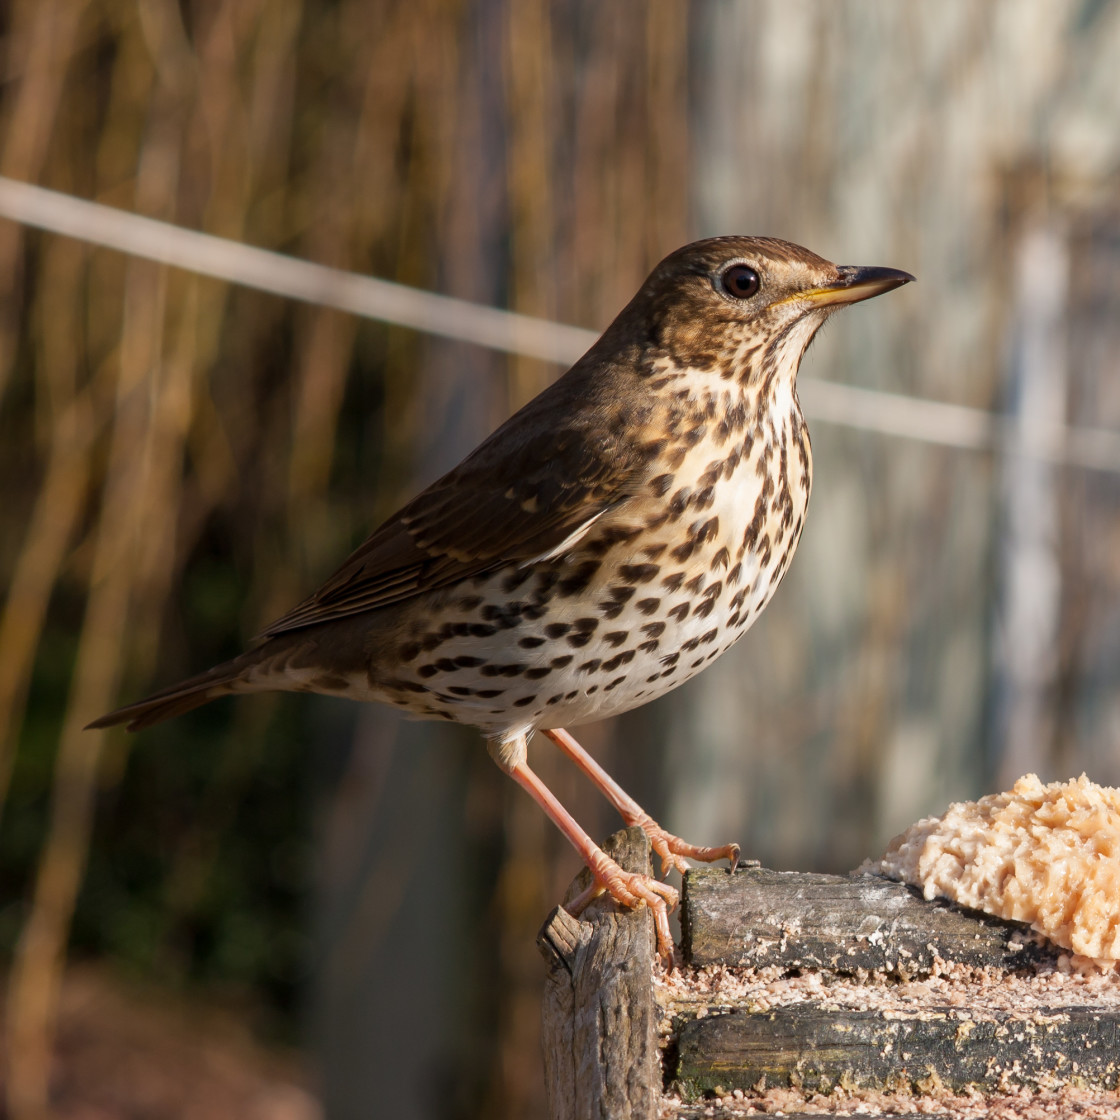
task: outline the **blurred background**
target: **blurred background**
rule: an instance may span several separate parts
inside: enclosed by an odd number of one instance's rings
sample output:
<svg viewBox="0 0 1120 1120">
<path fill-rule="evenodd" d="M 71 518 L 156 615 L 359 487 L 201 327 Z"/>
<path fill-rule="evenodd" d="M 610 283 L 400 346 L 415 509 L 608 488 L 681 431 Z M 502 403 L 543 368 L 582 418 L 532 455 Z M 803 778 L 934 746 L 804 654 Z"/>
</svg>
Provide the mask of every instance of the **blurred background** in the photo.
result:
<svg viewBox="0 0 1120 1120">
<path fill-rule="evenodd" d="M 781 868 L 848 870 L 919 816 L 1008 785 L 1023 772 L 1120 784 L 1120 9 L 1115 0 L 727 0 L 7 0 L 0 8 L 0 176 L 309 261 L 597 331 L 610 321 L 658 259 L 691 238 L 733 232 L 785 236 L 841 263 L 903 267 L 920 283 L 837 317 L 802 366 L 817 471 L 800 555 L 773 604 L 741 644 L 686 688 L 580 738 L 661 822 L 697 842 L 741 841 L 744 854 Z M 536 930 L 580 865 L 545 817 L 492 765 L 475 734 L 325 698 L 277 696 L 221 702 L 139 736 L 80 730 L 105 710 L 223 659 L 317 584 L 368 531 L 558 374 L 564 361 L 493 350 L 96 246 L 95 218 L 65 236 L 13 220 L 0 198 L 0 905 L 6 1117 L 523 1118 L 543 1115 Z M 595 836 L 618 827 L 604 802 L 541 742 L 532 763 Z"/>
</svg>

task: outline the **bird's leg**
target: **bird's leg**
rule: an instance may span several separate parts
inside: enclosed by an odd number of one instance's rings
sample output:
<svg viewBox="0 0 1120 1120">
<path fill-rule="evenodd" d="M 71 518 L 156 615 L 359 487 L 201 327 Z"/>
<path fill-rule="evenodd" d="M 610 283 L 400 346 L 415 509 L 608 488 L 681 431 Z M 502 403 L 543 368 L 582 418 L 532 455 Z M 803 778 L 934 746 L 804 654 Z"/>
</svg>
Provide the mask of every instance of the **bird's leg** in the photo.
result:
<svg viewBox="0 0 1120 1120">
<path fill-rule="evenodd" d="M 600 848 L 593 841 L 524 760 L 517 760 L 504 769 L 530 794 L 576 849 L 592 873 L 593 883 L 566 908 L 576 917 L 592 899 L 604 891 L 622 905 L 632 908 L 647 904 L 654 917 L 659 954 L 670 967 L 674 958 L 674 946 L 668 922 L 668 911 L 677 904 L 679 895 L 675 889 L 648 876 L 625 871 Z"/>
<path fill-rule="evenodd" d="M 551 739 L 590 779 L 617 810 L 627 824 L 640 826 L 649 837 L 651 846 L 661 859 L 663 878 L 673 867 L 684 873 L 688 868 L 682 856 L 708 863 L 727 858 L 733 871 L 740 855 L 740 845 L 733 843 L 718 847 L 703 847 L 690 844 L 660 827 L 585 750 L 565 729 L 542 729 L 544 735 Z"/>
</svg>

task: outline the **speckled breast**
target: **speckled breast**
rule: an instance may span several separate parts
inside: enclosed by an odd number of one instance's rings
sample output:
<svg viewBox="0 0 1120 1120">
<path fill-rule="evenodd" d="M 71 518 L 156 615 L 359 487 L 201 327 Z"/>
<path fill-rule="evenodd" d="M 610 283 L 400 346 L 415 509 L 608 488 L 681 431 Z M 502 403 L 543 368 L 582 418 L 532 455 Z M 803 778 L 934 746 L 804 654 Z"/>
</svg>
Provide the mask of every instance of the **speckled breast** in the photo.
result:
<svg viewBox="0 0 1120 1120">
<path fill-rule="evenodd" d="M 749 627 L 772 596 L 789 566 L 803 527 L 811 483 L 809 438 L 794 399 L 760 416 L 733 439 L 719 440 L 717 432 L 695 443 L 677 467 L 654 476 L 647 490 L 593 529 L 563 557 L 477 578 L 441 595 L 427 626 L 413 635 L 419 650 L 385 682 L 376 697 L 421 715 L 472 724 L 491 734 L 518 728 L 574 726 L 646 703 L 688 680 L 733 644 Z"/>
</svg>

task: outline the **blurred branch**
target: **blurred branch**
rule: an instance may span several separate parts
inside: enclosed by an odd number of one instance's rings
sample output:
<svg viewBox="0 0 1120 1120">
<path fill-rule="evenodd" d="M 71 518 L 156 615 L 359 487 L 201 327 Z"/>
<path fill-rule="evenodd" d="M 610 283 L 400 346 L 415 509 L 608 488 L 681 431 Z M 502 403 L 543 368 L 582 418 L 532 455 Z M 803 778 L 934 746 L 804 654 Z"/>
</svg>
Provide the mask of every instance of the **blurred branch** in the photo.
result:
<svg viewBox="0 0 1120 1120">
<path fill-rule="evenodd" d="M 39 176 L 47 157 L 49 140 L 55 127 L 62 93 L 79 28 L 89 0 L 26 0 L 13 6 L 12 24 L 7 30 L 12 58 L 19 58 L 21 73 L 15 88 L 13 108 L 3 123 L 4 139 L 0 160 L 0 173 L 20 179 L 34 179 Z M 23 230 L 0 227 L 0 401 L 4 396 L 20 330 L 18 294 L 22 278 L 21 255 L 24 245 Z"/>
<path fill-rule="evenodd" d="M 93 439 L 101 427 L 86 393 L 74 401 L 57 425 L 46 475 L 37 496 L 33 516 L 21 549 L 0 620 L 0 811 L 2 815 L 14 758 L 23 709 L 48 605 L 89 485 L 89 457 Z"/>
<path fill-rule="evenodd" d="M 281 295 L 461 341 L 564 364 L 574 361 L 597 339 L 594 332 L 332 268 L 187 229 L 0 176 L 0 216 L 141 257 Z M 945 446 L 984 451 L 1008 449 L 1029 457 L 1088 469 L 1120 472 L 1120 433 L 1101 429 L 1057 425 L 1025 433 L 1009 429 L 997 414 L 984 410 L 802 377 L 799 384 L 809 419 Z"/>
</svg>

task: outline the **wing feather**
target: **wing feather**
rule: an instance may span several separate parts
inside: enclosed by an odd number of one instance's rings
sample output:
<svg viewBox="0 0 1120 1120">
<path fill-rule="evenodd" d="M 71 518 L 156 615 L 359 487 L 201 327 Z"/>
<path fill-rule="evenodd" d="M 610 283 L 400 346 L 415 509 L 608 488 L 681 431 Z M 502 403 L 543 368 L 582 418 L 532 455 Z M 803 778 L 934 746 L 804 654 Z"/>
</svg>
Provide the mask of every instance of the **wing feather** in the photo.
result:
<svg viewBox="0 0 1120 1120">
<path fill-rule="evenodd" d="M 622 415 L 604 415 L 604 405 L 591 392 L 581 401 L 571 399 L 582 391 L 579 364 L 496 431 L 455 469 L 444 475 L 379 527 L 312 596 L 264 630 L 262 638 L 382 607 L 500 568 L 557 558 L 581 539 L 591 523 L 625 504 L 639 489 L 649 457 L 632 437 L 634 426 Z M 620 413 L 617 402 L 606 411 Z"/>
</svg>

